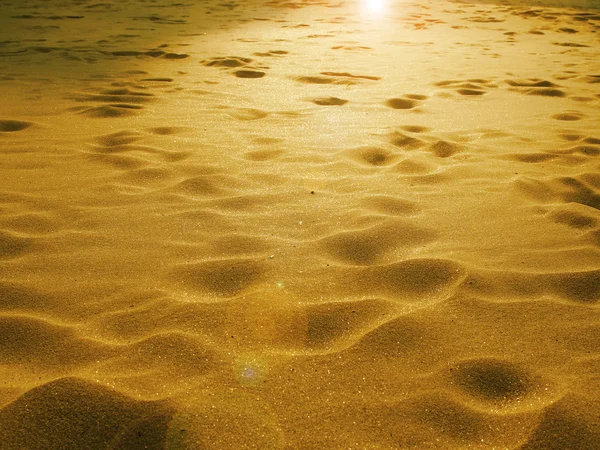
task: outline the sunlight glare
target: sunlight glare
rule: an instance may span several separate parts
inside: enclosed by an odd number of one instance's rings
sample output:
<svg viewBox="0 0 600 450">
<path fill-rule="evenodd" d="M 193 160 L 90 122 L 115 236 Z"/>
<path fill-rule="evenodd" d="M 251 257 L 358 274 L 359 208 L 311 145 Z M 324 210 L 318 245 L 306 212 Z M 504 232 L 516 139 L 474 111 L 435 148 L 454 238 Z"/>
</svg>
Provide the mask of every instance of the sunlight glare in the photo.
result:
<svg viewBox="0 0 600 450">
<path fill-rule="evenodd" d="M 365 8 L 369 13 L 376 14 L 382 14 L 384 11 L 386 4 L 386 0 L 362 0 L 364 10 Z"/>
</svg>

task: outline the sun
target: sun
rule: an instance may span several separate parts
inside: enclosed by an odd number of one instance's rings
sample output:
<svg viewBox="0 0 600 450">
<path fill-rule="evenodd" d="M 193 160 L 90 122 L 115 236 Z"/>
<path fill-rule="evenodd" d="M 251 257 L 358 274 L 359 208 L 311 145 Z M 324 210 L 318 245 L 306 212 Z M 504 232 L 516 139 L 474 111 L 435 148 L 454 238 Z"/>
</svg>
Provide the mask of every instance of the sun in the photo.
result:
<svg viewBox="0 0 600 450">
<path fill-rule="evenodd" d="M 372 13 L 374 13 L 381 14 L 384 10 L 386 6 L 386 0 L 362 0 L 363 6 L 366 10 Z"/>
</svg>

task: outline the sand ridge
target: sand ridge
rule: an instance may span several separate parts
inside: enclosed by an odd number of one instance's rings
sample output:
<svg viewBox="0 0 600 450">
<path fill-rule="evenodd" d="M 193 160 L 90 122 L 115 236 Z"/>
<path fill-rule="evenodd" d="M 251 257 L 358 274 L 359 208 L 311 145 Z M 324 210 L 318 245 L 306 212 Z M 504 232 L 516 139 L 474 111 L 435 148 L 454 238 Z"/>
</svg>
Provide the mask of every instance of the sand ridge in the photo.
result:
<svg viewBox="0 0 600 450">
<path fill-rule="evenodd" d="M 597 449 L 600 445 L 599 309 L 600 293 L 600 118 L 599 11 L 588 2 L 384 1 L 380 10 L 359 0 L 286 0 L 233 2 L 22 2 L 0 0 L 0 159 L 0 449 L 267 448 L 368 449 Z"/>
</svg>

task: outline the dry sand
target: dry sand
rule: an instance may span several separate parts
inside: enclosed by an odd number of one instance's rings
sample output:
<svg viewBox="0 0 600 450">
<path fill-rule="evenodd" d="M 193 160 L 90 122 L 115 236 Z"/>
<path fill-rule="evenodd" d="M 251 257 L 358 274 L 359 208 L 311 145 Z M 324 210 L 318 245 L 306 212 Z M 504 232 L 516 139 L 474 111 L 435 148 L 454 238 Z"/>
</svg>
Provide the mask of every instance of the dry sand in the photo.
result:
<svg viewBox="0 0 600 450">
<path fill-rule="evenodd" d="M 553 2 L 553 6 L 494 2 L 299 0 L 209 2 L 1 0 L 0 9 L 0 449 L 464 449 L 599 449 L 600 437 L 600 11 L 587 8 L 598 2 Z"/>
</svg>

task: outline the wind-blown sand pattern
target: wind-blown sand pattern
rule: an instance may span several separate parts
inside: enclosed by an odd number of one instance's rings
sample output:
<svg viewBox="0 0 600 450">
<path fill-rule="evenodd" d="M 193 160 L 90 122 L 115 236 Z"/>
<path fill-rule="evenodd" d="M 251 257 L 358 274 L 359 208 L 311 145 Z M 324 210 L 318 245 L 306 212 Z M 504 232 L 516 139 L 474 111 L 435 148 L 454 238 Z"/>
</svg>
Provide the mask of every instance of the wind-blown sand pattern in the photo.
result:
<svg viewBox="0 0 600 450">
<path fill-rule="evenodd" d="M 600 437 L 600 12 L 595 1 L 520 2 L 412 0 L 135 1 L 0 1 L 0 449 L 22 449 L 599 449 Z"/>
</svg>

